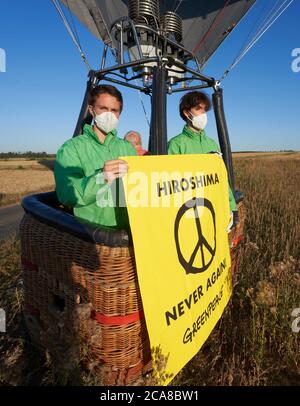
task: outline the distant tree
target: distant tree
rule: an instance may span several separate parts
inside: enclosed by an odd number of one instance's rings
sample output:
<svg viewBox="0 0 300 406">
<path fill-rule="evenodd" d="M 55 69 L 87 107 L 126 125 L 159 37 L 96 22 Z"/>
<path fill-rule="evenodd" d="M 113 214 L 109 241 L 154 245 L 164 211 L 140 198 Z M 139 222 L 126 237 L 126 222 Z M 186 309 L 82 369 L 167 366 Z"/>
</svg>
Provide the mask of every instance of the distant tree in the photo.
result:
<svg viewBox="0 0 300 406">
<path fill-rule="evenodd" d="M 39 152 L 28 151 L 24 152 L 14 152 L 8 151 L 10 152 L 0 152 L 0 159 L 9 159 L 13 158 L 34 159 L 47 158 L 51 158 L 55 157 L 55 154 L 49 154 L 46 152 L 45 151 Z"/>
</svg>

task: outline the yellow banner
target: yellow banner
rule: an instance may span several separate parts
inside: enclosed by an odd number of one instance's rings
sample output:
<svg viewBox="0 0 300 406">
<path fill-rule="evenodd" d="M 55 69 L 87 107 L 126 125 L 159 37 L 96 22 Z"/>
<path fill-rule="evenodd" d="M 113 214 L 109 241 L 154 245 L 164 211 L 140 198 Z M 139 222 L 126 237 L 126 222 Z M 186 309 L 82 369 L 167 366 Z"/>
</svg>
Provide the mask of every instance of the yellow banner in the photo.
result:
<svg viewBox="0 0 300 406">
<path fill-rule="evenodd" d="M 189 155 L 126 157 L 129 167 L 129 171 L 123 182 L 134 246 L 138 277 L 147 327 L 150 339 L 155 374 L 158 384 L 166 386 L 182 368 L 199 350 L 206 340 L 221 316 L 232 292 L 229 249 L 227 229 L 230 218 L 228 183 L 226 169 L 222 159 L 217 155 L 208 154 L 204 155 Z"/>
</svg>

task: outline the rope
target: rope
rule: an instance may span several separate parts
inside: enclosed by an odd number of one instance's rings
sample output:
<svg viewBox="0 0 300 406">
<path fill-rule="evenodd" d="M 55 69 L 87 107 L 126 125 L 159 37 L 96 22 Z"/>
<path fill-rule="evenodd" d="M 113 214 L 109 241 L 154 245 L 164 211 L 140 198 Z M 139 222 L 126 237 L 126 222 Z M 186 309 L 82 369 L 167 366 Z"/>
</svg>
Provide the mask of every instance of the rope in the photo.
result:
<svg viewBox="0 0 300 406">
<path fill-rule="evenodd" d="M 81 48 L 82 48 L 79 37 L 74 20 L 73 15 L 72 13 L 69 5 L 69 1 L 67 0 L 66 1 L 67 7 L 68 9 L 71 22 L 74 34 L 76 37 L 77 41 Z"/>
<path fill-rule="evenodd" d="M 144 112 L 145 118 L 149 127 L 150 127 L 150 123 L 147 113 L 144 102 L 142 98 L 141 92 L 138 89 L 138 92 L 141 104 Z M 136 78 L 135 80 L 135 84 L 138 85 L 138 82 Z"/>
<path fill-rule="evenodd" d="M 76 38 L 77 32 L 75 35 L 63 11 L 59 2 L 59 0 L 52 0 L 52 1 L 64 24 L 73 42 L 78 49 L 78 50 L 83 61 L 89 70 L 91 70 L 91 67 L 87 59 L 85 54 L 82 49 L 78 38 Z"/>
<path fill-rule="evenodd" d="M 147 113 L 142 97 L 141 93 L 142 92 L 138 91 L 140 99 L 142 106 L 144 112 L 145 118 L 149 127 L 150 127 L 150 123 Z"/>
<path fill-rule="evenodd" d="M 268 24 L 272 22 L 272 20 L 274 17 L 284 5 L 289 0 L 284 0 L 284 1 L 276 10 L 276 7 L 278 4 L 280 0 L 277 0 L 277 1 L 273 7 L 272 8 L 268 15 L 264 20 L 262 24 L 262 26 L 253 37 L 247 46 L 246 46 L 241 50 L 240 54 L 236 59 L 250 46 L 268 25 Z M 275 11 L 272 16 L 272 12 L 275 8 Z"/>
<path fill-rule="evenodd" d="M 271 27 L 277 20 L 286 10 L 294 1 L 294 0 L 285 0 L 280 6 L 273 14 L 259 31 L 244 49 L 231 65 L 223 74 L 223 75 L 220 80 L 221 81 L 227 77 L 227 76 L 230 72 L 245 56 L 250 50 L 259 40 Z M 284 7 L 279 14 L 278 15 L 279 10 L 283 7 Z M 289 2 L 285 7 L 285 4 L 289 1 Z"/>
<path fill-rule="evenodd" d="M 179 0 L 179 2 L 175 10 L 174 11 L 175 14 L 181 5 L 183 0 Z"/>
<path fill-rule="evenodd" d="M 256 1 L 255 5 L 257 5 L 257 12 L 255 17 L 253 13 L 253 16 L 254 22 L 248 33 L 248 34 L 236 55 L 233 61 L 233 63 L 235 62 L 248 45 L 252 40 L 256 34 L 258 32 L 259 32 L 266 22 L 270 17 L 273 11 L 277 6 L 280 1 L 281 0 L 277 0 L 274 4 L 270 11 L 268 12 L 269 5 L 267 1 L 263 2 L 263 1 L 259 2 L 260 7 L 259 9 L 258 4 Z M 260 16 L 262 17 L 263 21 L 259 21 Z M 266 15 L 265 19 L 263 16 Z"/>
</svg>

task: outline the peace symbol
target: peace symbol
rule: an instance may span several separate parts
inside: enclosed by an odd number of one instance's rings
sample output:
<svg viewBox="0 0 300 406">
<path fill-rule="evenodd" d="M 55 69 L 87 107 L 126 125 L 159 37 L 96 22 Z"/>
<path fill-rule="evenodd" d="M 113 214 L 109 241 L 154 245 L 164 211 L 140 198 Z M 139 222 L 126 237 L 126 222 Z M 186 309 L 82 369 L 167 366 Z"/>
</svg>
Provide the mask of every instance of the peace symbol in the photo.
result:
<svg viewBox="0 0 300 406">
<path fill-rule="evenodd" d="M 202 198 L 194 198 L 182 204 L 177 214 L 175 221 L 174 231 L 176 247 L 179 261 L 187 273 L 201 273 L 208 269 L 216 253 L 216 227 L 215 212 L 212 203 L 208 199 Z M 189 258 L 185 259 L 182 253 L 179 241 L 179 227 L 182 217 L 189 210 L 193 210 L 193 215 L 195 222 L 198 238 L 198 240 Z M 205 237 L 205 230 L 202 230 L 198 209 L 198 208 L 203 207 L 209 210 L 214 232 L 213 244 L 210 244 Z M 200 251 L 201 257 L 201 267 L 194 266 L 194 262 L 197 254 Z M 206 249 L 210 255 L 205 257 L 204 254 L 204 249 Z M 210 215 L 205 212 L 205 216 Z"/>
</svg>

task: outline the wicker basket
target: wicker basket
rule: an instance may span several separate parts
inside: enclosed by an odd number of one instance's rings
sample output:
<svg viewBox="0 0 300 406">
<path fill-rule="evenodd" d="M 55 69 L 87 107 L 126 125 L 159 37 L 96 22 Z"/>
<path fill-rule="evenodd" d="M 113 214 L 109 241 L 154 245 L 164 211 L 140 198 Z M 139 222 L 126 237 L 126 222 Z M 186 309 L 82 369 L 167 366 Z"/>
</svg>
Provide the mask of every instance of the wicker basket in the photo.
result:
<svg viewBox="0 0 300 406">
<path fill-rule="evenodd" d="M 45 213 L 46 221 L 38 214 L 39 206 L 30 213 L 28 207 L 34 207 L 34 202 L 22 201 L 26 212 L 21 222 L 20 231 L 22 250 L 22 264 L 25 292 L 25 304 L 24 313 L 29 332 L 33 341 L 42 348 L 47 349 L 62 366 L 71 366 L 80 360 L 91 370 L 97 374 L 105 385 L 122 385 L 133 384 L 151 369 L 151 360 L 150 347 L 138 284 L 133 248 L 130 241 L 124 246 L 109 246 L 97 242 L 87 241 L 55 225 L 55 221 L 49 222 L 49 212 Z M 244 215 L 243 206 L 239 203 L 240 223 L 229 235 L 232 258 L 232 270 L 236 270 L 238 262 L 238 245 L 242 238 Z M 60 209 L 52 205 L 53 215 Z"/>
<path fill-rule="evenodd" d="M 103 384 L 131 384 L 151 368 L 151 359 L 149 342 L 137 279 L 133 247 L 111 247 L 98 243 L 88 242 L 41 221 L 27 211 L 21 221 L 20 230 L 22 249 L 21 259 L 24 279 L 25 301 L 24 313 L 29 332 L 33 341 L 41 347 L 46 348 L 60 361 L 68 365 L 78 362 L 79 358 L 86 362 L 89 368 L 101 375 Z"/>
</svg>

